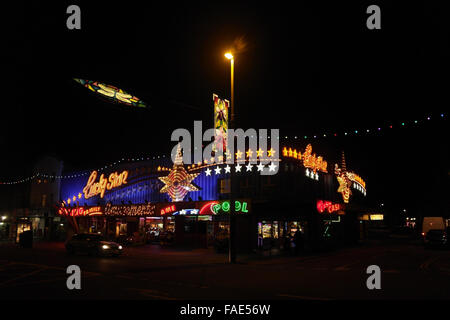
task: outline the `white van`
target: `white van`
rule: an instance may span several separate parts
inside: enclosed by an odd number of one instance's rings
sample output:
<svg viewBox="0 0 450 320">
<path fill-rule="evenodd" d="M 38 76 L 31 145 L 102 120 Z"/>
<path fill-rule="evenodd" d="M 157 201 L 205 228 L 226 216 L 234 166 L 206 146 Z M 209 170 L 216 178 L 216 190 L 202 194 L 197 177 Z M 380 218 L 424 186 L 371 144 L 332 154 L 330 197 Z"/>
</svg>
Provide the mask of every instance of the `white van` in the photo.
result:
<svg viewBox="0 0 450 320">
<path fill-rule="evenodd" d="M 423 218 L 422 231 L 422 236 L 426 237 L 427 232 L 432 229 L 442 230 L 446 230 L 446 225 L 445 221 L 443 217 L 425 217 Z"/>
</svg>

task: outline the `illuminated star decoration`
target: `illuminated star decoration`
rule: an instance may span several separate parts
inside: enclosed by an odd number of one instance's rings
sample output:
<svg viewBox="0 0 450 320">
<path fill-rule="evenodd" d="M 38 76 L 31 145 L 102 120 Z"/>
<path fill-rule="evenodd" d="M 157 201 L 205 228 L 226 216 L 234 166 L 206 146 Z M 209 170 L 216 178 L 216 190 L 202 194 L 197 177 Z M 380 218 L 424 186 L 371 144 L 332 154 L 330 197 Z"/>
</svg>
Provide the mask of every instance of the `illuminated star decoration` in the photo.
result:
<svg viewBox="0 0 450 320">
<path fill-rule="evenodd" d="M 158 178 L 166 185 L 159 191 L 162 193 L 168 193 L 171 198 L 173 202 L 182 201 L 189 191 L 197 191 L 199 190 L 196 186 L 191 183 L 200 173 L 196 173 L 192 174 L 187 173 L 184 167 L 182 159 L 181 149 L 180 145 L 178 145 L 176 158 L 175 159 L 173 168 L 168 176 Z"/>
<path fill-rule="evenodd" d="M 72 78 L 77 82 L 94 92 L 99 94 L 108 99 L 108 100 L 113 102 L 141 108 L 147 108 L 147 104 L 140 99 L 120 89 L 110 85 L 101 83 L 96 81 Z"/>
<path fill-rule="evenodd" d="M 341 193 L 344 203 L 348 203 L 351 193 L 351 182 L 347 174 L 344 151 L 343 153 L 342 151 L 342 168 L 339 168 L 337 164 L 335 164 L 335 174 L 336 174 L 339 185 L 337 192 Z"/>
</svg>

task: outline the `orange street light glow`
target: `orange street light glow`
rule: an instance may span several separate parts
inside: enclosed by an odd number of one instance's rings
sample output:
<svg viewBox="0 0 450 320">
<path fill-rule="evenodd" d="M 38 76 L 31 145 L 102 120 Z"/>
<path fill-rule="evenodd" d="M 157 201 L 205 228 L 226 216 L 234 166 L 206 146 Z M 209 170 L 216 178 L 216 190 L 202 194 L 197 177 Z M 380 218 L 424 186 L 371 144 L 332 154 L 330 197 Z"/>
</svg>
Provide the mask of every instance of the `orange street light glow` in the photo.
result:
<svg viewBox="0 0 450 320">
<path fill-rule="evenodd" d="M 226 52 L 228 53 L 225 53 L 225 57 L 230 60 L 234 59 L 233 58 L 233 56 L 230 52 Z"/>
</svg>

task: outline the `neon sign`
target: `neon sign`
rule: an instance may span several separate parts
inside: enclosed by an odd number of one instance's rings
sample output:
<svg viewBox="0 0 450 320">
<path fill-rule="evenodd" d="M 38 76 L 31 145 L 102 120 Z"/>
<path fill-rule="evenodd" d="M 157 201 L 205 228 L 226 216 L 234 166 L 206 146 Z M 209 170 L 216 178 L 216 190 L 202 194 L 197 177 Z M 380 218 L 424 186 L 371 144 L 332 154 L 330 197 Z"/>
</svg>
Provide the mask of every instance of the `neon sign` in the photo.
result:
<svg viewBox="0 0 450 320">
<path fill-rule="evenodd" d="M 132 205 L 112 205 L 108 203 L 105 208 L 105 215 L 114 216 L 142 216 L 155 215 L 155 205 L 151 203 Z"/>
<path fill-rule="evenodd" d="M 303 165 L 307 168 L 308 168 L 312 169 L 314 173 L 318 170 L 319 171 L 323 171 L 321 172 L 327 173 L 327 162 L 323 160 L 322 156 L 316 157 L 316 154 L 312 154 L 312 148 L 311 144 L 308 144 L 305 151 L 303 155 Z"/>
<path fill-rule="evenodd" d="M 312 155 L 312 148 L 311 144 L 308 144 L 303 155 L 300 150 L 298 151 L 295 149 L 284 147 L 282 152 L 283 156 L 300 160 L 303 160 L 303 164 L 305 168 L 311 169 L 314 174 L 318 171 L 323 171 L 321 172 L 327 173 L 327 161 L 324 161 L 322 157 L 320 156 L 317 157 L 315 153 Z"/>
<path fill-rule="evenodd" d="M 200 209 L 200 215 L 204 214 L 205 215 L 212 214 L 214 215 L 222 213 L 228 213 L 230 210 L 230 202 L 228 201 L 219 202 L 215 201 L 211 201 L 207 203 Z M 235 201 L 235 212 L 248 213 L 248 203 L 244 201 Z"/>
<path fill-rule="evenodd" d="M 332 213 L 338 211 L 342 209 L 342 205 L 337 203 L 333 203 L 330 201 L 318 200 L 317 203 L 317 208 L 318 212 L 322 213 L 326 211 L 329 213 Z"/>
<path fill-rule="evenodd" d="M 174 216 L 177 215 L 198 215 L 199 213 L 199 209 L 182 209 L 182 210 L 174 212 L 173 214 Z"/>
<path fill-rule="evenodd" d="M 83 189 L 83 191 L 86 200 L 99 194 L 101 198 L 103 198 L 106 190 L 110 190 L 117 187 L 127 183 L 128 171 L 124 170 L 120 175 L 116 172 L 110 174 L 108 179 L 105 178 L 103 173 L 99 178 L 99 182 L 95 182 L 98 174 L 97 171 L 93 171 L 90 176 L 86 185 Z"/>
<path fill-rule="evenodd" d="M 352 175 L 348 177 L 350 178 L 350 179 L 355 182 L 359 184 L 365 189 L 366 185 L 365 181 L 359 176 L 357 174 L 353 173 L 348 173 Z"/>
<path fill-rule="evenodd" d="M 161 215 L 164 215 L 168 213 L 174 212 L 176 210 L 176 206 L 175 205 L 171 205 L 166 207 L 162 209 L 161 210 Z"/>
<path fill-rule="evenodd" d="M 95 206 L 97 207 L 91 207 L 86 209 L 83 207 L 69 209 L 63 207 L 58 210 L 59 215 L 72 216 L 86 216 L 101 215 L 103 214 L 102 210 L 100 206 Z"/>
<path fill-rule="evenodd" d="M 218 204 L 220 202 L 215 201 L 211 201 L 202 206 L 202 208 L 200 210 L 200 215 L 211 214 L 215 214 L 213 210 L 213 206 Z"/>
</svg>

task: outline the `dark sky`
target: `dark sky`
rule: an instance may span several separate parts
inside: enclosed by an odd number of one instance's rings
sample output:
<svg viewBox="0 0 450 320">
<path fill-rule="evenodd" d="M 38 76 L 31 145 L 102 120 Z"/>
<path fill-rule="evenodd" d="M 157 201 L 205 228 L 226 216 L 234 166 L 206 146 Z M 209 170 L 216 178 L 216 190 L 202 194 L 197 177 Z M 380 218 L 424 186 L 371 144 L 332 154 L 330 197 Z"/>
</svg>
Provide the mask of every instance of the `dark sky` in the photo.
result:
<svg viewBox="0 0 450 320">
<path fill-rule="evenodd" d="M 450 35 L 446 8 L 428 2 L 380 4 L 382 12 L 382 30 L 371 31 L 366 28 L 366 7 L 373 2 L 326 4 L 305 1 L 299 4 L 250 2 L 241 3 L 215 2 L 155 3 L 126 1 L 117 6 L 107 2 L 97 6 L 82 2 L 82 30 L 66 30 L 66 7 L 77 2 L 50 4 L 45 2 L 20 6 L 5 12 L 1 23 L 3 47 L 1 63 L 3 96 L 0 143 L 3 152 L 1 177 L 25 175 L 38 155 L 50 153 L 62 158 L 68 166 L 84 169 L 128 156 L 166 153 L 171 149 L 170 134 L 176 127 L 192 128 L 193 120 L 203 120 L 206 126 L 212 124 L 212 92 L 229 97 L 229 63 L 222 54 L 240 38 L 246 47 L 236 54 L 235 103 L 239 128 L 280 128 L 283 136 L 298 136 L 359 130 L 392 124 L 397 127 L 402 121 L 423 120 L 430 113 L 434 117 L 428 124 L 409 129 L 394 129 L 389 133 L 341 138 L 322 138 L 313 143 L 313 148 L 333 161 L 339 158 L 341 150 L 345 150 L 349 167 L 366 179 L 372 203 L 387 202 L 399 207 L 415 208 L 431 204 L 448 211 L 449 159 L 447 120 L 435 120 L 439 114 L 448 110 Z M 151 107 L 148 111 L 131 110 L 104 101 L 73 81 L 72 77 L 96 80 L 122 88 L 149 103 Z"/>
</svg>

